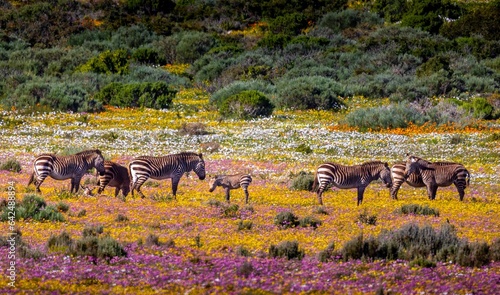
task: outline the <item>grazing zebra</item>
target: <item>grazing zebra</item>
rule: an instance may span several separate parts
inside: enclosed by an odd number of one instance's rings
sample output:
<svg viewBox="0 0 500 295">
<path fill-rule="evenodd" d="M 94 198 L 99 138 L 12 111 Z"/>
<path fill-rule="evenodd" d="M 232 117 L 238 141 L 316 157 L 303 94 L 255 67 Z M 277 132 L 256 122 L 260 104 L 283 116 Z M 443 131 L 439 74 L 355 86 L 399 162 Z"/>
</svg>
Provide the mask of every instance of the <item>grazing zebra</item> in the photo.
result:
<svg viewBox="0 0 500 295">
<path fill-rule="evenodd" d="M 397 199 L 397 195 L 398 191 L 403 183 L 405 182 L 410 186 L 418 188 L 426 186 L 422 179 L 421 175 L 416 173 L 410 173 L 405 180 L 405 175 L 406 163 L 402 162 L 394 164 L 391 168 L 391 171 L 393 182 L 390 192 L 392 199 Z M 449 162 L 433 162 L 434 165 L 444 166 L 449 165 L 456 165 L 459 163 Z"/>
<path fill-rule="evenodd" d="M 346 166 L 334 163 L 324 163 L 317 168 L 312 190 L 317 192 L 317 197 L 320 205 L 323 205 L 322 199 L 322 195 L 329 185 L 333 185 L 341 189 L 357 188 L 358 195 L 357 202 L 358 207 L 362 203 L 364 191 L 369 184 L 373 181 L 380 178 L 389 189 L 392 185 L 391 173 L 387 163 L 378 161 L 373 161 L 371 162 L 367 162 L 360 165 Z"/>
<path fill-rule="evenodd" d="M 37 156 L 33 164 L 34 170 L 29 181 L 28 186 L 33 182 L 36 186 L 36 191 L 40 193 L 40 187 L 47 176 L 49 176 L 57 180 L 71 179 L 71 193 L 78 192 L 80 185 L 81 178 L 89 169 L 94 168 L 101 174 L 104 173 L 104 159 L 100 150 L 86 150 L 72 155 L 64 156 L 60 156 L 53 154 L 46 153 Z"/>
<path fill-rule="evenodd" d="M 252 181 L 252 177 L 247 174 L 239 173 L 241 174 L 229 175 L 216 175 L 211 178 L 209 184 L 210 188 L 209 191 L 212 192 L 216 189 L 217 186 L 221 186 L 224 188 L 226 195 L 226 200 L 229 204 L 230 200 L 230 189 L 237 189 L 241 187 L 245 193 L 245 203 L 248 204 L 249 195 L 248 191 L 248 187 Z"/>
<path fill-rule="evenodd" d="M 193 170 L 201 180 L 205 180 L 205 164 L 201 153 L 199 154 L 191 152 L 182 152 L 184 153 L 175 154 L 159 157 L 143 156 L 133 159 L 128 165 L 131 178 L 131 192 L 133 197 L 135 189 L 143 199 L 145 197 L 140 190 L 140 188 L 148 178 L 157 179 L 163 179 L 172 178 L 172 191 L 175 198 L 176 195 L 178 184 L 183 174 Z"/>
<path fill-rule="evenodd" d="M 115 187 L 115 196 L 116 198 L 121 190 L 124 197 L 126 197 L 130 191 L 130 180 L 129 173 L 127 168 L 121 165 L 111 161 L 105 161 L 104 164 L 105 171 L 104 174 L 99 176 L 99 185 L 98 194 L 101 194 L 104 190 L 106 186 Z"/>
<path fill-rule="evenodd" d="M 407 179 L 413 173 L 420 175 L 427 189 L 429 199 L 434 200 L 436 196 L 437 188 L 450 186 L 451 184 L 455 185 L 459 194 L 460 201 L 463 201 L 465 193 L 465 188 L 469 185 L 470 179 L 470 174 L 462 164 L 456 163 L 447 163 L 446 165 L 430 162 L 415 156 L 410 155 L 407 157 L 404 178 Z"/>
</svg>

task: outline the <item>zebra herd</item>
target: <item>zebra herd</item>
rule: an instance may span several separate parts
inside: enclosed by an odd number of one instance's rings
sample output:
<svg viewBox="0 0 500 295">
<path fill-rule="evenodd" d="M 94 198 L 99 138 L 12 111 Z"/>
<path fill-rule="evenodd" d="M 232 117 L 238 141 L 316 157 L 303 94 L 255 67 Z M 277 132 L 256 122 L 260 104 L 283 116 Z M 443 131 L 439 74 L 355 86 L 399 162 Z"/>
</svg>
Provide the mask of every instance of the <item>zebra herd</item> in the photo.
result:
<svg viewBox="0 0 500 295">
<path fill-rule="evenodd" d="M 143 198 L 146 196 L 139 189 L 149 178 L 158 180 L 171 178 L 172 184 L 172 193 L 175 198 L 180 178 L 187 172 L 194 171 L 200 180 L 204 180 L 206 176 L 204 159 L 202 153 L 186 152 L 159 157 L 141 156 L 133 159 L 128 163 L 128 168 L 111 161 L 105 161 L 100 150 L 95 149 L 81 152 L 73 155 L 65 156 L 45 153 L 37 156 L 33 164 L 33 170 L 28 185 L 35 183 L 36 191 L 40 193 L 40 186 L 48 176 L 58 180 L 71 179 L 71 193 L 78 191 L 82 177 L 89 169 L 96 168 L 99 184 L 98 194 L 102 193 L 106 186 L 115 187 L 115 197 L 121 192 L 125 198 L 130 191 L 134 197 L 134 190 Z M 390 191 L 391 199 L 397 199 L 397 192 L 404 182 L 414 187 L 427 187 L 428 196 L 431 201 L 435 199 L 437 188 L 455 184 L 462 201 L 471 176 L 462 164 L 449 162 L 431 162 L 408 154 L 405 162 L 394 164 L 391 169 L 387 162 L 375 161 L 367 162 L 359 165 L 347 166 L 335 163 L 323 163 L 317 169 L 314 177 L 313 190 L 317 194 L 318 204 L 323 205 L 322 195 L 325 190 L 332 185 L 342 189 L 357 188 L 357 202 L 358 206 L 362 203 L 364 191 L 372 181 L 380 179 Z M 217 175 L 211 178 L 209 192 L 214 191 L 218 185 L 224 188 L 227 202 L 231 201 L 229 191 L 241 187 L 245 193 L 245 203 L 249 201 L 248 187 L 252 181 L 252 177 L 247 174 L 237 174 L 233 175 Z"/>
</svg>

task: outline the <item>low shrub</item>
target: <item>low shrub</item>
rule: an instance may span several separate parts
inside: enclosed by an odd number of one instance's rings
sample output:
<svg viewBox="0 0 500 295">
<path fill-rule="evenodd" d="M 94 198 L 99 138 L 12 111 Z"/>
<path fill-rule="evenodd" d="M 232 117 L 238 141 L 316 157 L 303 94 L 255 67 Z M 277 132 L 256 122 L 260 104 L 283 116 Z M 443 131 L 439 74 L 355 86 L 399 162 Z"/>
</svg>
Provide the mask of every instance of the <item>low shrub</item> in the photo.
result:
<svg viewBox="0 0 500 295">
<path fill-rule="evenodd" d="M 313 209 L 313 213 L 317 214 L 328 215 L 329 213 L 324 206 L 318 206 Z"/>
<path fill-rule="evenodd" d="M 267 82 L 259 80 L 251 80 L 249 81 L 236 81 L 218 90 L 212 94 L 209 100 L 210 103 L 219 106 L 228 98 L 239 93 L 243 91 L 251 90 L 258 91 L 268 96 L 272 95 L 275 91 L 275 87 L 271 84 Z"/>
<path fill-rule="evenodd" d="M 307 216 L 299 220 L 299 223 L 301 227 L 311 227 L 315 229 L 320 225 L 322 224 L 322 221 L 315 217 L 311 216 Z"/>
<path fill-rule="evenodd" d="M 312 189 L 313 184 L 314 180 L 314 176 L 311 172 L 300 171 L 297 175 L 292 178 L 290 186 L 290 189 L 295 190 L 311 191 Z"/>
<path fill-rule="evenodd" d="M 361 212 L 357 218 L 357 222 L 360 222 L 369 225 L 376 225 L 377 221 L 377 216 L 375 215 L 369 215 L 365 209 L 362 213 Z"/>
<path fill-rule="evenodd" d="M 295 259 L 301 260 L 304 256 L 304 251 L 300 249 L 299 250 L 299 245 L 297 241 L 285 241 L 281 242 L 277 245 L 271 245 L 269 248 L 269 253 L 270 257 L 275 258 L 287 258 L 288 260 Z"/>
<path fill-rule="evenodd" d="M 269 99 L 262 93 L 254 90 L 246 90 L 234 95 L 229 97 L 223 101 L 219 109 L 220 116 L 227 118 L 246 119 L 250 119 L 258 117 L 264 117 L 269 116 L 272 114 L 274 107 L 271 103 Z"/>
<path fill-rule="evenodd" d="M 124 222 L 129 221 L 129 218 L 126 216 L 122 214 L 118 214 L 116 218 L 115 217 L 115 221 L 120 222 Z"/>
<path fill-rule="evenodd" d="M 192 122 L 188 123 L 183 123 L 181 127 L 179 129 L 179 134 L 182 135 L 188 135 L 192 136 L 197 135 L 206 135 L 210 133 L 206 131 L 206 125 L 202 123 Z"/>
<path fill-rule="evenodd" d="M 100 90 L 95 96 L 96 99 L 104 104 L 122 107 L 144 107 L 158 109 L 163 109 L 168 108 L 172 105 L 172 101 L 178 91 L 172 89 L 167 83 L 159 81 L 161 82 L 154 82 L 132 83 L 124 84 L 115 82 L 107 85 Z"/>
<path fill-rule="evenodd" d="M 492 260 L 499 257 L 498 249 L 499 251 L 498 242 L 494 241 L 491 246 L 483 242 L 470 243 L 465 239 L 459 239 L 455 228 L 451 225 L 446 223 L 441 226 L 439 230 L 435 230 L 429 225 L 420 227 L 419 225 L 411 223 L 397 229 L 383 232 L 376 237 L 370 236 L 365 239 L 361 234 L 346 242 L 341 251 L 343 260 L 356 259 L 383 259 L 394 260 L 398 259 L 410 261 L 417 265 L 427 267 L 434 265 L 438 261 L 446 262 L 452 261 L 466 267 L 479 267 L 487 264 Z"/>
<path fill-rule="evenodd" d="M 332 79 L 320 76 L 309 76 L 290 79 L 282 79 L 277 84 L 277 96 L 273 101 L 277 108 L 284 109 L 292 109 L 301 110 L 312 109 L 339 110 L 345 108 L 345 105 L 341 99 L 350 95 L 343 86 Z"/>
<path fill-rule="evenodd" d="M 247 278 L 254 272 L 254 268 L 252 264 L 250 262 L 246 261 L 244 262 L 236 268 L 236 273 L 238 276 L 242 276 L 246 278 Z"/>
<path fill-rule="evenodd" d="M 330 242 L 326 249 L 318 253 L 318 260 L 321 262 L 328 262 L 332 260 L 333 260 L 335 254 L 334 249 L 335 251 L 335 244 L 334 242 Z"/>
<path fill-rule="evenodd" d="M 250 257 L 251 255 L 250 251 L 244 247 L 243 246 L 239 246 L 236 250 L 236 254 L 240 256 L 246 257 Z"/>
<path fill-rule="evenodd" d="M 289 211 L 284 211 L 277 214 L 274 219 L 274 224 L 278 226 L 279 228 L 284 229 L 296 227 L 299 223 L 298 218 L 295 214 Z"/>
<path fill-rule="evenodd" d="M 63 212 L 68 212 L 69 208 L 70 208 L 68 204 L 63 202 L 59 202 L 56 207 L 58 211 Z"/>
<path fill-rule="evenodd" d="M 121 49 L 113 51 L 107 50 L 101 53 L 97 56 L 92 58 L 82 65 L 77 68 L 77 71 L 82 72 L 92 72 L 100 74 L 118 74 L 122 75 L 128 73 L 129 69 L 129 63 L 128 54 L 126 50 Z"/>
<path fill-rule="evenodd" d="M 227 218 L 231 218 L 238 217 L 239 215 L 239 206 L 235 204 L 230 204 L 232 205 L 225 205 L 220 207 L 220 209 L 222 217 Z"/>
<path fill-rule="evenodd" d="M 238 223 L 238 227 L 236 228 L 240 231 L 245 230 L 251 230 L 253 225 L 253 222 L 249 220 L 241 220 Z"/>
<path fill-rule="evenodd" d="M 26 195 L 21 202 L 17 203 L 15 209 L 15 220 L 25 219 L 32 219 L 38 221 L 65 221 L 65 219 L 55 206 L 48 206 L 44 199 L 36 195 Z M 6 207 L 4 207 L 1 215 L 0 216 L 0 221 L 8 221 L 8 213 L 10 210 Z"/>
<path fill-rule="evenodd" d="M 439 210 L 434 208 L 432 208 L 427 205 L 421 206 L 423 205 L 415 204 L 405 204 L 400 207 L 397 211 L 397 213 L 406 214 L 428 215 L 439 217 Z"/>
<path fill-rule="evenodd" d="M 161 244 L 157 235 L 153 234 L 149 234 L 146 239 L 146 243 L 145 241 L 146 246 L 160 246 Z"/>
<path fill-rule="evenodd" d="M 20 162 L 15 159 L 12 158 L 5 161 L 6 162 L 1 162 L 0 165 L 0 170 L 5 170 L 13 172 L 17 172 L 17 173 L 21 172 L 22 168 Z"/>
<path fill-rule="evenodd" d="M 418 126 L 422 125 L 426 122 L 430 121 L 429 117 L 425 116 L 416 109 L 405 103 L 371 108 L 364 108 L 355 110 L 347 114 L 345 121 L 349 126 L 358 128 L 362 130 L 366 130 L 370 129 L 375 130 L 394 128 L 406 128 L 411 123 Z"/>
</svg>

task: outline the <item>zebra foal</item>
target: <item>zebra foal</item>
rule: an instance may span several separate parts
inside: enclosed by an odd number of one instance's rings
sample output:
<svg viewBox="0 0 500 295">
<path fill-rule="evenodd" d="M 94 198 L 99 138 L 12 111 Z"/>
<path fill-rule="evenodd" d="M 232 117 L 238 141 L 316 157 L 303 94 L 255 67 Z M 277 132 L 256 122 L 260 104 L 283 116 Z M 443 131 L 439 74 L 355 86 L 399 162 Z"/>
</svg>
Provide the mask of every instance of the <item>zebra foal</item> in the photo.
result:
<svg viewBox="0 0 500 295">
<path fill-rule="evenodd" d="M 131 179 L 131 183 L 130 185 L 132 196 L 134 196 L 134 189 L 143 198 L 146 196 L 139 190 L 145 181 L 150 178 L 159 180 L 171 178 L 172 184 L 172 193 L 175 198 L 180 179 L 184 173 L 194 171 L 201 181 L 205 179 L 205 164 L 201 153 L 199 154 L 191 152 L 182 152 L 184 153 L 175 154 L 159 157 L 143 156 L 132 159 L 128 166 Z"/>
<path fill-rule="evenodd" d="M 127 168 L 117 163 L 110 161 L 104 161 L 104 167 L 105 171 L 104 174 L 98 176 L 99 181 L 99 185 L 98 194 L 101 194 L 104 190 L 106 186 L 115 187 L 115 196 L 116 198 L 121 190 L 123 197 L 126 197 L 130 191 L 130 181 L 129 172 Z"/>
<path fill-rule="evenodd" d="M 45 153 L 37 156 L 33 164 L 33 172 L 29 180 L 28 186 L 32 183 L 34 183 L 36 187 L 36 191 L 40 193 L 40 187 L 44 180 L 49 176 L 57 180 L 71 179 L 71 193 L 78 192 L 81 179 L 86 172 L 90 169 L 95 168 L 99 174 L 104 174 L 104 159 L 100 150 L 95 150 L 87 150 L 72 155 L 64 156 L 59 156 L 55 154 Z"/>
<path fill-rule="evenodd" d="M 413 174 L 419 174 L 422 180 L 427 189 L 429 199 L 434 200 L 436 196 L 437 188 L 440 187 L 446 187 L 454 184 L 459 194 L 460 201 L 463 201 L 465 193 L 465 188 L 469 185 L 470 179 L 470 174 L 466 168 L 461 164 L 458 163 L 442 162 L 433 163 L 418 157 L 412 155 L 408 155 L 406 160 L 404 178 L 407 179 Z"/>
<path fill-rule="evenodd" d="M 227 175 L 216 175 L 212 177 L 209 182 L 210 187 L 209 192 L 213 192 L 218 185 L 224 188 L 226 196 L 226 200 L 229 204 L 230 200 L 230 190 L 237 189 L 241 187 L 244 191 L 245 195 L 245 203 L 248 204 L 249 196 L 248 187 L 252 181 L 252 177 L 247 174 L 239 173 L 241 174 Z"/>
<path fill-rule="evenodd" d="M 323 206 L 322 197 L 323 192 L 331 185 L 333 185 L 341 189 L 357 188 L 357 205 L 359 206 L 363 200 L 363 195 L 366 188 L 372 181 L 379 179 L 389 188 L 392 186 L 391 172 L 387 163 L 379 161 L 371 161 L 359 165 L 347 166 L 335 163 L 324 163 L 317 168 L 315 176 L 312 190 L 316 192 L 319 204 Z"/>
</svg>

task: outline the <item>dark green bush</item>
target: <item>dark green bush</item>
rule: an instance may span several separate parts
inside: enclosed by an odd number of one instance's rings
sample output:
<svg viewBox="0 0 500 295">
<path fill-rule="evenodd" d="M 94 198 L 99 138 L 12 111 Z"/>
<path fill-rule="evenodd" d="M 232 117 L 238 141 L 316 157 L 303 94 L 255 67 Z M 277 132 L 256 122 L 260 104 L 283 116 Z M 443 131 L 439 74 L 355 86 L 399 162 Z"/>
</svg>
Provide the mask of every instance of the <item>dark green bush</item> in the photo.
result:
<svg viewBox="0 0 500 295">
<path fill-rule="evenodd" d="M 155 65 L 163 65 L 167 62 L 166 61 L 165 59 L 161 57 L 157 51 L 153 49 L 145 47 L 142 47 L 137 49 L 133 52 L 132 57 L 136 62 L 144 64 Z"/>
<path fill-rule="evenodd" d="M 287 258 L 288 260 L 295 259 L 301 260 L 304 256 L 304 251 L 300 249 L 299 250 L 299 245 L 297 241 L 285 241 L 281 242 L 277 245 L 271 245 L 269 248 L 269 253 L 270 257 L 275 258 Z"/>
<path fill-rule="evenodd" d="M 417 77 L 423 77 L 432 75 L 432 74 L 440 71 L 441 70 L 448 72 L 450 76 L 452 73 L 450 69 L 450 62 L 449 58 L 442 56 L 434 56 L 424 63 L 419 67 L 417 69 L 416 73 Z"/>
<path fill-rule="evenodd" d="M 311 191 L 312 189 L 313 184 L 314 180 L 314 176 L 311 172 L 300 171 L 297 175 L 293 177 L 292 182 L 291 180 L 290 188 L 294 190 L 298 190 Z"/>
<path fill-rule="evenodd" d="M 252 226 L 253 226 L 253 222 L 249 220 L 240 220 L 238 223 L 238 227 L 236 228 L 240 231 L 243 230 L 251 230 Z"/>
<path fill-rule="evenodd" d="M 274 224 L 278 226 L 280 229 L 284 229 L 296 227 L 299 223 L 298 218 L 295 214 L 289 211 L 284 211 L 277 214 L 274 219 Z"/>
<path fill-rule="evenodd" d="M 246 90 L 229 97 L 223 101 L 219 109 L 221 116 L 226 118 L 249 119 L 269 116 L 272 114 L 274 107 L 266 96 L 261 92 L 253 90 Z"/>
<path fill-rule="evenodd" d="M 22 169 L 20 162 L 15 159 L 12 158 L 0 163 L 0 170 L 5 170 L 13 172 L 20 172 Z"/>
<path fill-rule="evenodd" d="M 455 2 L 448 0 L 421 0 L 423 1 L 408 2 L 408 11 L 403 16 L 401 20 L 401 25 L 417 28 L 437 34 L 444 22 L 444 17 L 452 19 L 459 19 L 462 9 Z"/>
<path fill-rule="evenodd" d="M 377 14 L 362 10 L 345 9 L 340 11 L 330 12 L 324 15 L 319 21 L 318 26 L 322 27 L 326 27 L 332 30 L 333 32 L 338 33 L 348 28 L 352 28 L 356 27 L 362 23 L 365 23 L 369 25 L 379 25 L 383 24 L 383 19 L 377 16 Z"/>
<path fill-rule="evenodd" d="M 159 109 L 169 108 L 171 106 L 173 98 L 177 92 L 177 91 L 168 86 L 165 82 L 155 82 L 153 83 L 145 82 L 143 83 L 131 83 L 127 84 L 117 83 L 112 83 L 106 86 L 95 95 L 96 99 L 105 104 L 122 107 L 145 107 Z"/>
<path fill-rule="evenodd" d="M 342 85 L 329 78 L 318 76 L 314 76 L 310 77 L 303 77 L 292 79 L 284 79 L 277 83 L 277 96 L 273 101 L 277 108 L 285 108 L 302 110 L 311 109 L 318 109 L 339 110 L 345 107 L 345 106 L 341 99 L 342 98 L 349 96 Z"/>
<path fill-rule="evenodd" d="M 365 209 L 362 213 L 360 213 L 357 219 L 357 222 L 360 222 L 369 225 L 376 225 L 377 221 L 377 216 L 375 215 L 369 215 Z"/>
<path fill-rule="evenodd" d="M 239 206 L 235 204 L 230 204 L 232 205 L 222 205 L 220 209 L 222 217 L 228 218 L 232 218 L 237 217 L 239 216 L 238 209 L 239 211 Z"/>
<path fill-rule="evenodd" d="M 69 251 L 70 249 L 73 245 L 73 241 L 69 235 L 66 231 L 63 231 L 62 233 L 56 236 L 52 235 L 50 237 L 48 241 L 47 242 L 47 246 L 50 251 L 54 251 L 63 252 Z"/>
<path fill-rule="evenodd" d="M 267 48 L 272 49 L 279 49 L 283 48 L 290 42 L 292 38 L 287 34 L 273 34 L 269 33 L 271 34 L 266 34 L 263 38 L 258 41 L 258 46 Z"/>
<path fill-rule="evenodd" d="M 69 208 L 69 205 L 68 204 L 63 202 L 59 202 L 56 207 L 58 211 L 63 212 L 68 212 Z"/>
<path fill-rule="evenodd" d="M 308 26 L 308 21 L 304 15 L 299 13 L 286 14 L 288 15 L 279 16 L 269 22 L 269 30 L 274 34 L 279 34 L 290 35 L 294 36 L 299 34 L 304 29 Z"/>
<path fill-rule="evenodd" d="M 397 210 L 398 213 L 405 214 L 429 215 L 439 217 L 439 210 L 434 208 L 432 208 L 427 205 L 423 206 L 418 204 L 406 204 L 401 206 L 402 207 Z"/>
<path fill-rule="evenodd" d="M 101 225 L 89 225 L 91 226 L 87 226 L 83 229 L 82 234 L 83 237 L 95 236 L 96 237 L 103 233 L 104 227 Z"/>
</svg>

